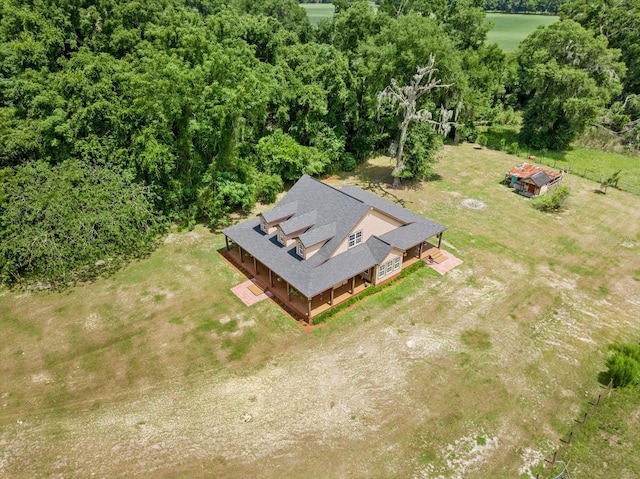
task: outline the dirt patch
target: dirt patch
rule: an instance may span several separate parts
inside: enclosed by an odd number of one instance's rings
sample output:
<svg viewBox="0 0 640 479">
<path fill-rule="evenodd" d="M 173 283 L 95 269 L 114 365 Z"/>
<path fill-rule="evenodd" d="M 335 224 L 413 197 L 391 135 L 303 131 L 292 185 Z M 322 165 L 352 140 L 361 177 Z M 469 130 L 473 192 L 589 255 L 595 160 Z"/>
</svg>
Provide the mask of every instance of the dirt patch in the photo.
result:
<svg viewBox="0 0 640 479">
<path fill-rule="evenodd" d="M 486 204 L 479 200 L 467 198 L 461 201 L 459 204 L 465 208 L 472 210 L 482 210 L 486 208 Z"/>
</svg>

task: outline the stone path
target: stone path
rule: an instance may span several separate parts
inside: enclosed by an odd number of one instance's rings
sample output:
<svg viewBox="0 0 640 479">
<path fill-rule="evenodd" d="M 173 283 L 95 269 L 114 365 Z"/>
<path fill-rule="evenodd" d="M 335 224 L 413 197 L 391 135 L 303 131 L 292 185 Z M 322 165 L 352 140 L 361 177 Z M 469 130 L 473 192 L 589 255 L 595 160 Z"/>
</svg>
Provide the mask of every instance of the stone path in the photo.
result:
<svg viewBox="0 0 640 479">
<path fill-rule="evenodd" d="M 267 292 L 256 295 L 248 288 L 256 283 L 254 279 L 250 279 L 241 284 L 230 289 L 246 306 L 250 306 L 262 300 L 272 296 L 272 293 L 268 291 Z"/>
<path fill-rule="evenodd" d="M 429 263 L 428 262 L 429 266 L 442 275 L 453 269 L 464 262 L 445 250 L 441 250 L 442 253 L 447 259 L 439 264 L 435 263 L 436 262 Z"/>
</svg>

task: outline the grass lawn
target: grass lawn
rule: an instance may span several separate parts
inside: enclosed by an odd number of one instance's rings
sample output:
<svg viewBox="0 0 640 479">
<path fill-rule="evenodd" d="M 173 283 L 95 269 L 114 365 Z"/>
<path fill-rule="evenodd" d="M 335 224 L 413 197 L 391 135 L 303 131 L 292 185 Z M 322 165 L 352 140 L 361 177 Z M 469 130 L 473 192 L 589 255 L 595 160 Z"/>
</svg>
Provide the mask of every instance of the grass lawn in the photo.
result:
<svg viewBox="0 0 640 479">
<path fill-rule="evenodd" d="M 525 146 L 518 146 L 518 155 L 525 160 L 530 155 L 536 156 L 536 162 L 559 169 L 564 169 L 597 182 L 603 177 L 608 177 L 616 171 L 621 170 L 619 186 L 632 191 L 640 196 L 640 155 L 610 152 L 578 146 L 574 146 L 566 152 L 541 151 L 529 149 Z M 518 128 L 509 126 L 482 127 L 480 131 L 486 136 L 489 147 L 496 149 L 505 148 L 518 143 Z M 599 187 L 595 183 L 593 187 Z"/>
<path fill-rule="evenodd" d="M 558 16 L 533 15 L 515 14 L 487 13 L 486 17 L 487 21 L 492 21 L 494 24 L 493 28 L 488 32 L 487 39 L 487 43 L 496 43 L 507 53 L 514 51 L 518 46 L 526 37 L 540 26 L 547 26 L 559 20 Z"/>
<path fill-rule="evenodd" d="M 219 256 L 224 237 L 199 226 L 192 232 L 173 232 L 153 254 L 111 276 L 60 293 L 0 289 L 0 477 L 218 477 L 296 478 L 301 477 L 493 477 L 550 478 L 555 470 L 543 467 L 602 388 L 598 381 L 607 346 L 614 341 L 636 341 L 640 336 L 640 197 L 615 190 L 598 196 L 589 181 L 570 175 L 565 179 L 573 192 L 566 212 L 545 215 L 499 183 L 507 169 L 519 160 L 512 155 L 467 145 L 447 146 L 436 169 L 441 179 L 400 190 L 389 190 L 391 159 L 378 157 L 351 174 L 330 179 L 331 185 L 359 184 L 448 226 L 443 246 L 465 262 L 442 277 L 425 268 L 348 309 L 310 332 L 293 321 L 268 299 L 246 308 L 229 290 L 245 279 Z M 628 450 L 636 441 L 638 402 L 623 406 L 633 413 L 618 416 L 609 398 L 612 409 L 604 424 L 610 435 L 601 440 L 599 428 L 585 447 L 574 437 L 575 450 L 563 446 L 557 459 L 570 462 L 583 477 L 631 477 L 625 471 L 640 471 L 640 458 Z M 486 203 L 484 210 L 465 209 L 460 202 L 468 197 Z"/>
</svg>

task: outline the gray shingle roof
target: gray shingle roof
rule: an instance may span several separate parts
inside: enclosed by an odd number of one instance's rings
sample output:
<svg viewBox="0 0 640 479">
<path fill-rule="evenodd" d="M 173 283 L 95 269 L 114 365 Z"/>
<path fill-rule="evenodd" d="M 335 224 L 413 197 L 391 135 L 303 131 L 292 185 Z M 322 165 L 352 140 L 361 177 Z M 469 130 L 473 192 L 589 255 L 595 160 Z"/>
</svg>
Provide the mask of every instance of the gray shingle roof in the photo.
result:
<svg viewBox="0 0 640 479">
<path fill-rule="evenodd" d="M 332 221 L 332 223 L 315 228 L 299 236 L 299 238 L 305 248 L 306 248 L 327 240 L 335 236 L 336 227 L 336 223 Z"/>
<path fill-rule="evenodd" d="M 223 233 L 307 297 L 311 297 L 383 261 L 393 246 L 403 250 L 443 231 L 445 227 L 351 185 L 338 190 L 304 174 L 274 209 L 262 214 L 268 222 L 289 218 L 280 225 L 293 232 L 309 227 L 300 237 L 305 248 L 326 240 L 319 251 L 307 260 L 303 260 L 296 254 L 295 246 L 285 247 L 276 241 L 276 233 L 269 235 L 260 230 L 258 217 L 224 229 Z M 365 242 L 329 259 L 329 256 L 367 213 L 371 206 L 407 224 L 395 230 L 379 238 L 374 236 Z"/>
<path fill-rule="evenodd" d="M 284 222 L 280 223 L 280 227 L 285 234 L 286 235 L 302 230 L 306 230 L 315 224 L 317 215 L 316 211 L 312 211 L 301 215 L 295 215 L 291 218 Z"/>
<path fill-rule="evenodd" d="M 291 216 L 296 213 L 297 207 L 297 202 L 293 201 L 283 203 L 282 200 L 276 207 L 266 212 L 262 213 L 262 215 L 269 224 L 275 221 L 282 220 Z"/>
<path fill-rule="evenodd" d="M 372 206 L 381 211 L 405 223 L 409 223 L 423 221 L 430 221 L 424 217 L 380 197 L 374 194 L 352 185 L 349 185 L 341 188 L 341 191 L 359 200 L 368 205 Z"/>
<path fill-rule="evenodd" d="M 446 228 L 433 222 L 426 223 L 418 222 L 399 227 L 379 237 L 380 239 L 399 249 L 404 251 L 441 232 Z"/>
<path fill-rule="evenodd" d="M 551 179 L 547 173 L 543 171 L 540 171 L 528 177 L 534 182 L 535 185 L 539 187 L 544 185 L 550 182 Z"/>
</svg>

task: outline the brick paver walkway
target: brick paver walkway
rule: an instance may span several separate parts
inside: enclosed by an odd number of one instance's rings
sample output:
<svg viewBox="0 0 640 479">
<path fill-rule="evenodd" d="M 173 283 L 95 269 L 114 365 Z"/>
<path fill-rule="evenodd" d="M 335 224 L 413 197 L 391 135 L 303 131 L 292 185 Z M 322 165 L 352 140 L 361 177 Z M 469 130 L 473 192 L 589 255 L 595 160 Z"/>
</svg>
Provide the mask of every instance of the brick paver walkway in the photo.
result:
<svg viewBox="0 0 640 479">
<path fill-rule="evenodd" d="M 272 296 L 272 293 L 268 291 L 264 293 L 257 295 L 250 291 L 248 287 L 255 283 L 255 280 L 252 279 L 247 281 L 230 289 L 245 305 L 249 306 L 255 303 Z"/>
<path fill-rule="evenodd" d="M 440 250 L 447 259 L 440 264 L 434 263 L 428 263 L 430 267 L 442 275 L 463 263 L 463 261 L 444 250 Z"/>
</svg>

